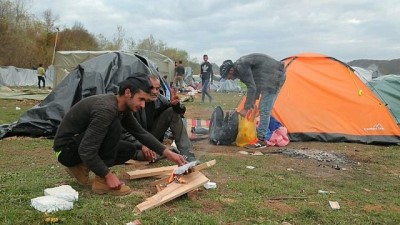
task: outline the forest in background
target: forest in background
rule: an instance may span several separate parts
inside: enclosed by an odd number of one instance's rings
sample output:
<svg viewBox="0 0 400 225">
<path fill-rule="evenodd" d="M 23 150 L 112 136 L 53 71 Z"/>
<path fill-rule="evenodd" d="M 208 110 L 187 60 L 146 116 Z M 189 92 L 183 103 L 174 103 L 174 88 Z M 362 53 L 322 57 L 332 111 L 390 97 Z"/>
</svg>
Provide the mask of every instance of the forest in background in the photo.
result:
<svg viewBox="0 0 400 225">
<path fill-rule="evenodd" d="M 112 40 L 107 39 L 103 34 L 91 34 L 80 22 L 76 22 L 72 27 L 61 27 L 55 25 L 59 17 L 49 9 L 44 10 L 40 18 L 29 12 L 27 2 L 23 0 L 0 0 L 0 66 L 14 66 L 20 68 L 31 68 L 41 63 L 46 67 L 52 64 L 54 51 L 70 51 L 83 50 L 88 51 L 117 50 L 134 51 L 134 49 L 143 49 L 153 51 L 167 56 L 175 61 L 182 60 L 185 66 L 190 66 L 195 74 L 199 74 L 200 62 L 196 59 L 191 59 L 188 53 L 184 50 L 171 47 L 161 40 L 157 40 L 151 35 L 147 38 L 135 41 L 132 37 L 125 37 L 125 30 L 120 26 L 116 25 L 116 32 Z"/>
</svg>

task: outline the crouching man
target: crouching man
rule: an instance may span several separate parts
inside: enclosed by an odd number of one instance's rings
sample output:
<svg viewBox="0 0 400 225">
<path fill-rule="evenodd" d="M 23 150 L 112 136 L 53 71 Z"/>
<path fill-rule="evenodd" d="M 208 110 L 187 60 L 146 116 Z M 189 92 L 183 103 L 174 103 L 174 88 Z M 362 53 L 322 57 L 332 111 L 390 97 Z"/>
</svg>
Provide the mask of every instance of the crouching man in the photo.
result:
<svg viewBox="0 0 400 225">
<path fill-rule="evenodd" d="M 59 162 L 66 167 L 67 172 L 77 179 L 78 183 L 91 188 L 93 192 L 100 194 L 125 195 L 131 193 L 130 187 L 124 184 L 110 169 L 111 166 L 122 164 L 137 155 L 135 146 L 130 142 L 121 140 L 121 136 L 123 128 L 130 133 L 143 144 L 148 146 L 156 152 L 179 165 L 187 163 L 184 157 L 169 150 L 152 135 L 143 129 L 131 113 L 140 110 L 145 106 L 145 102 L 149 101 L 152 85 L 147 75 L 143 74 L 134 74 L 134 76 L 127 79 L 119 84 L 119 88 L 118 95 L 110 94 L 104 94 L 92 96 L 83 99 L 77 103 L 70 109 L 61 122 L 56 134 L 53 147 Z M 89 172 L 91 171 L 96 175 L 94 181 L 89 180 Z"/>
</svg>

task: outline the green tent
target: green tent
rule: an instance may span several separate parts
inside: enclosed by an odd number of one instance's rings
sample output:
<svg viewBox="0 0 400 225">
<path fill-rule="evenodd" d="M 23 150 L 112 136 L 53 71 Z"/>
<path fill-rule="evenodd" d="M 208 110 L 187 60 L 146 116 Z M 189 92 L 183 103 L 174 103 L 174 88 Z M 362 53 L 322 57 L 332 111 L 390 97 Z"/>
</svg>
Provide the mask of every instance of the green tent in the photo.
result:
<svg viewBox="0 0 400 225">
<path fill-rule="evenodd" d="M 397 124 L 400 125 L 400 75 L 385 75 L 372 80 L 367 82 L 367 84 L 372 90 L 383 102 L 387 104 L 387 106 L 395 119 Z"/>
</svg>

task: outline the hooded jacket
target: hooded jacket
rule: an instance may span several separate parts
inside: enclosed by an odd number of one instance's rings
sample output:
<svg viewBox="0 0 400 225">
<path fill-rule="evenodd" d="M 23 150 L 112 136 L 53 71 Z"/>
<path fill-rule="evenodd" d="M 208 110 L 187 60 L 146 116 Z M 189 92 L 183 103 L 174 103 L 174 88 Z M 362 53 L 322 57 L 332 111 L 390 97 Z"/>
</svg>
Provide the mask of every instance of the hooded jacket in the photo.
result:
<svg viewBox="0 0 400 225">
<path fill-rule="evenodd" d="M 286 78 L 286 74 L 284 64 L 283 62 L 278 61 L 267 55 L 258 53 L 254 53 L 247 55 L 243 56 L 237 60 L 234 64 L 235 73 L 235 77 L 240 79 L 247 87 L 247 98 L 245 104 L 245 109 L 249 109 L 253 107 L 255 100 L 259 98 L 261 92 L 276 94 L 284 83 Z"/>
</svg>

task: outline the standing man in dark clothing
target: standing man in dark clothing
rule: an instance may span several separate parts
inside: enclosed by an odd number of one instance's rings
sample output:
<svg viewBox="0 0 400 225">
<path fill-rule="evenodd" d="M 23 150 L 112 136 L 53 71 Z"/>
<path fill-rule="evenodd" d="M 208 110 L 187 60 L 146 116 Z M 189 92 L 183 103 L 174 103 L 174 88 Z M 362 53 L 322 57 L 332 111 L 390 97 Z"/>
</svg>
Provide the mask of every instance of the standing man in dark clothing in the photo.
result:
<svg viewBox="0 0 400 225">
<path fill-rule="evenodd" d="M 183 88 L 184 77 L 185 73 L 185 69 L 183 65 L 181 60 L 179 60 L 179 64 L 176 66 L 175 71 L 175 80 L 174 78 L 175 84 L 176 86 L 179 90 Z"/>
<path fill-rule="evenodd" d="M 173 152 L 164 146 L 155 138 L 145 130 L 141 126 L 133 116 L 131 112 L 140 110 L 145 106 L 145 102 L 149 100 L 152 86 L 147 75 L 143 74 L 135 74 L 135 76 L 127 79 L 119 84 L 119 88 L 118 95 L 110 94 L 106 94 L 91 96 L 84 99 L 75 104 L 67 113 L 62 120 L 55 137 L 53 147 L 59 162 L 66 167 L 67 172 L 76 178 L 79 183 L 86 186 L 91 186 L 93 192 L 101 194 L 108 193 L 114 195 L 125 195 L 130 193 L 131 189 L 119 180 L 119 178 L 108 168 L 115 165 L 122 164 L 128 160 L 133 158 L 135 154 L 135 148 L 133 144 L 129 142 L 120 140 L 121 136 L 122 127 L 133 135 L 144 144 L 148 146 L 159 154 L 180 165 L 187 163 L 184 157 Z M 89 170 L 96 174 L 93 184 L 89 178 Z"/>
<path fill-rule="evenodd" d="M 144 108 L 133 113 L 135 117 L 142 127 L 152 134 L 162 143 L 166 131 L 170 128 L 176 143 L 178 149 L 181 155 L 183 155 L 189 162 L 197 160 L 192 152 L 192 144 L 188 136 L 186 128 L 182 120 L 183 115 L 186 111 L 186 107 L 180 103 L 180 99 L 175 90 L 172 91 L 171 96 L 171 100 L 166 99 L 163 95 L 160 94 L 160 81 L 158 76 L 154 75 L 149 75 L 152 85 L 152 89 L 150 95 L 150 101 L 146 103 Z M 132 136 L 131 135 L 128 139 L 136 145 L 138 149 L 142 149 L 143 154 L 147 152 L 152 148 L 143 144 Z M 153 150 L 151 155 L 144 156 L 147 161 L 152 161 L 156 156 Z"/>
<path fill-rule="evenodd" d="M 208 55 L 204 54 L 203 57 L 204 62 L 201 65 L 200 72 L 200 76 L 202 80 L 202 103 L 204 103 L 205 97 L 206 94 L 209 98 L 209 102 L 213 101 L 212 100 L 212 96 L 208 93 L 209 83 L 210 85 L 210 78 L 211 80 L 211 85 L 213 82 L 213 73 L 212 66 L 210 62 L 208 62 Z"/>
<path fill-rule="evenodd" d="M 257 128 L 257 135 L 259 140 L 256 144 L 247 146 L 249 148 L 265 148 L 265 138 L 267 133 L 270 120 L 271 112 L 278 94 L 286 79 L 286 73 L 284 65 L 282 62 L 276 60 L 265 54 L 253 53 L 240 58 L 234 63 L 230 60 L 225 60 L 220 68 L 220 73 L 222 77 L 230 76 L 235 78 L 239 78 L 247 87 L 247 96 L 244 108 L 239 112 L 241 116 L 246 116 L 250 110 L 254 108 L 255 100 L 261 96 L 259 108 L 260 114 L 260 122 Z"/>
</svg>

